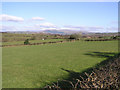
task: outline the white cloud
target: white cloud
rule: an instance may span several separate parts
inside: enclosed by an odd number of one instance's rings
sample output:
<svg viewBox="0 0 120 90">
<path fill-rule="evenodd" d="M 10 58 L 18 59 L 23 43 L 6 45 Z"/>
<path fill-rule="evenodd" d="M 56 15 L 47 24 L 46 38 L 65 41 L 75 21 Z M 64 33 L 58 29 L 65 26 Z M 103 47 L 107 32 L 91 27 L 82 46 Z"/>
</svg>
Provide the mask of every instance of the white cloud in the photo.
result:
<svg viewBox="0 0 120 90">
<path fill-rule="evenodd" d="M 36 31 L 49 30 L 57 30 L 58 27 L 55 25 L 51 23 L 46 22 L 48 23 L 43 23 L 35 25 L 32 25 L 20 26 L 19 25 L 17 26 L 3 25 L 1 28 L 0 26 L 1 31 Z"/>
<path fill-rule="evenodd" d="M 2 25 L 0 23 L 0 33 L 2 30 Z"/>
<path fill-rule="evenodd" d="M 0 32 L 3 31 L 17 31 L 17 28 L 14 26 L 1 25 L 0 26 Z"/>
<path fill-rule="evenodd" d="M 93 26 L 91 27 L 87 27 L 90 29 L 96 30 L 103 29 L 105 28 L 98 26 Z"/>
<path fill-rule="evenodd" d="M 104 30 L 104 28 L 99 26 L 77 26 L 71 25 L 67 25 L 62 28 L 63 29 L 76 30 L 79 31 L 92 31 L 90 30 L 94 31 L 97 31 Z"/>
<path fill-rule="evenodd" d="M 3 25 L 1 29 L 1 24 L 0 27 L 1 30 L 2 28 L 2 31 L 36 31 L 51 30 L 68 30 L 75 31 L 79 31 L 83 32 L 81 31 L 90 32 L 117 32 L 118 30 L 118 28 L 116 27 L 108 27 L 94 26 L 77 26 L 71 25 L 63 26 L 59 27 L 51 23 L 45 22 L 47 23 L 42 23 L 34 25 L 18 26 L 20 25 L 17 26 Z"/>
<path fill-rule="evenodd" d="M 118 21 L 113 21 L 109 24 L 118 24 Z"/>
<path fill-rule="evenodd" d="M 50 24 L 41 23 L 43 24 L 39 24 L 31 26 L 24 26 L 23 29 L 29 31 L 27 30 L 33 31 L 37 31 L 50 30 L 57 30 L 58 27 L 53 24 L 48 23 Z"/>
<path fill-rule="evenodd" d="M 86 30 L 87 28 L 87 26 L 78 26 L 70 25 L 66 25 L 62 28 L 65 28 L 71 30 Z"/>
<path fill-rule="evenodd" d="M 105 30 L 105 28 L 98 26 L 75 26 L 69 25 L 61 27 L 59 27 L 51 23 L 46 22 L 46 23 L 37 24 L 32 26 L 26 26 L 24 30 L 31 30 L 35 31 L 46 30 L 68 30 L 81 31 L 88 31 L 86 32 L 90 31 L 95 32 L 95 31 L 100 32 Z"/>
<path fill-rule="evenodd" d="M 11 16 L 12 15 L 1 14 L 0 17 L 0 21 L 6 21 L 19 22 L 20 22 L 25 20 L 21 17 Z"/>
<path fill-rule="evenodd" d="M 44 18 L 38 17 L 33 17 L 32 20 L 36 20 L 39 21 L 44 20 Z"/>
<path fill-rule="evenodd" d="M 118 28 L 116 27 L 110 27 L 106 28 L 107 30 L 118 31 Z"/>
<path fill-rule="evenodd" d="M 51 23 L 47 22 L 39 24 L 37 24 L 35 25 L 41 27 L 50 28 L 57 27 L 57 26 Z"/>
</svg>

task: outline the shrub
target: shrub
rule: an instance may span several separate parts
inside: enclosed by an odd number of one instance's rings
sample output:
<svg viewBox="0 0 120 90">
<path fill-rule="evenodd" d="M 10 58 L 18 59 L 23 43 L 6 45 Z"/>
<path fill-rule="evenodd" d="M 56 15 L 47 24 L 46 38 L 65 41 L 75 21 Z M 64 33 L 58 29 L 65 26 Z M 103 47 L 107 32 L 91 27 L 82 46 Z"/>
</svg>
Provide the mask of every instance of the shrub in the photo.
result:
<svg viewBox="0 0 120 90">
<path fill-rule="evenodd" d="M 24 41 L 24 45 L 26 45 L 30 44 L 29 41 L 29 39 L 27 39 Z"/>
<path fill-rule="evenodd" d="M 46 89 L 58 90 L 56 89 L 61 90 L 63 90 L 61 89 L 66 87 L 70 89 L 71 90 L 87 89 L 88 87 L 88 90 L 91 89 L 91 90 L 98 89 L 98 90 L 101 89 L 112 90 L 116 89 L 114 90 L 119 90 L 120 88 L 120 54 L 116 54 L 115 56 L 110 58 L 106 61 L 105 61 L 100 64 L 97 64 L 99 65 L 95 68 L 87 69 L 90 70 L 86 72 L 86 71 L 82 74 L 81 75 L 78 73 L 76 73 L 80 76 L 76 78 L 75 75 L 73 79 L 72 77 L 71 81 L 69 80 L 63 80 L 56 83 L 53 83 L 53 84 L 49 86 L 48 84 L 45 88 Z M 74 72 L 70 73 L 74 75 Z M 68 86 L 69 84 L 69 88 Z"/>
<path fill-rule="evenodd" d="M 78 40 L 80 39 L 81 35 L 77 34 L 74 34 L 70 35 L 69 39 L 73 39 Z"/>
</svg>

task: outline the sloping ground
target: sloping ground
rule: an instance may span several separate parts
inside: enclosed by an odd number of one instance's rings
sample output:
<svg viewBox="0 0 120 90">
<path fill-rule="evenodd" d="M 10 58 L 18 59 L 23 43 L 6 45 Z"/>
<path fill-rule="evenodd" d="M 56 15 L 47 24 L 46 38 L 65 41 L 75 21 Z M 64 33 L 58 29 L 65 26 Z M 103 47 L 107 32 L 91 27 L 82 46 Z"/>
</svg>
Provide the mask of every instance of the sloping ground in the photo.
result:
<svg viewBox="0 0 120 90">
<path fill-rule="evenodd" d="M 89 69 L 87 68 L 93 67 L 97 64 L 105 60 L 110 56 L 114 56 L 114 53 L 117 53 L 118 49 L 118 42 L 116 41 L 111 41 L 99 42 L 101 41 L 95 42 L 75 41 L 76 42 L 71 42 L 52 44 L 40 45 L 36 45 L 16 47 L 12 47 L 2 48 L 2 56 L 3 60 L 2 65 L 2 71 L 3 76 L 2 83 L 3 88 L 42 88 L 51 83 L 54 82 L 62 80 L 69 78 L 73 79 L 71 78 L 79 79 L 80 73 L 84 70 Z"/>
<path fill-rule="evenodd" d="M 48 84 L 45 88 L 54 89 L 56 88 L 60 90 L 60 89 L 62 90 L 66 88 L 71 88 L 69 89 L 76 88 L 80 88 L 78 89 L 85 88 L 96 88 L 111 89 L 119 89 L 120 87 L 120 52 L 119 54 L 115 54 L 115 56 L 112 56 L 108 57 L 108 55 L 105 55 L 104 53 L 104 57 L 107 57 L 109 58 L 108 59 L 102 62 L 95 67 L 97 68 L 92 69 L 94 68 L 91 68 L 87 70 L 82 73 L 77 73 L 67 70 L 65 71 L 70 72 L 71 76 L 73 75 L 74 77 L 73 76 L 71 80 L 66 80 L 60 81 L 49 86 Z M 103 54 L 97 53 L 97 55 L 102 56 Z M 94 56 L 93 54 L 90 55 Z M 76 73 L 77 77 L 75 75 Z"/>
<path fill-rule="evenodd" d="M 24 46 L 33 45 L 37 45 L 46 44 L 57 43 L 61 43 L 66 41 L 53 41 L 55 42 L 50 41 L 52 42 L 47 42 L 35 43 L 28 44 L 26 45 L 22 44 L 10 45 L 4 45 L 0 46 L 1 47 L 11 47 L 20 46 Z"/>
<path fill-rule="evenodd" d="M 44 44 L 57 43 L 67 41 L 63 39 L 47 39 L 45 40 L 29 40 L 29 43 L 31 43 L 27 45 L 37 45 Z M 24 43 L 24 41 L 16 41 L 12 42 L 2 42 L 2 46 L 1 44 L 0 47 L 4 47 L 17 46 L 25 46 Z"/>
</svg>

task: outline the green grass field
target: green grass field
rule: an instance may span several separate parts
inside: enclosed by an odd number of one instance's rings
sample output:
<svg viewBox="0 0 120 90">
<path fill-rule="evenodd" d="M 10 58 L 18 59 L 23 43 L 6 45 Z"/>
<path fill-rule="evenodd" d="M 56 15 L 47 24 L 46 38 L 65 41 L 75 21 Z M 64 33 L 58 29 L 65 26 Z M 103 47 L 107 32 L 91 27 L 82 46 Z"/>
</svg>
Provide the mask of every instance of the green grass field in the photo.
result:
<svg viewBox="0 0 120 90">
<path fill-rule="evenodd" d="M 28 41 L 32 44 L 33 43 L 35 43 L 48 42 L 63 41 L 65 39 L 47 39 L 45 40 L 30 40 Z M 2 42 L 2 45 L 13 45 L 24 44 L 24 41 L 15 41 L 11 42 Z"/>
<path fill-rule="evenodd" d="M 91 67 L 95 66 L 95 64 L 99 63 L 107 58 L 103 57 L 94 57 L 89 55 L 89 53 L 87 56 L 87 53 L 98 52 L 110 52 L 117 53 L 118 49 L 118 42 L 116 41 L 97 41 L 89 42 L 81 41 L 77 41 L 75 42 L 71 42 L 52 44 L 30 46 L 10 47 L 5 47 L 3 48 L 3 52 L 2 59 L 3 57 L 2 64 L 3 62 L 2 67 L 3 74 L 2 78 L 3 88 L 38 88 L 43 87 L 47 84 L 52 83 L 50 82 L 55 82 L 59 79 L 64 79 L 69 77 L 69 73 L 61 69 L 62 68 L 68 70 L 72 70 L 76 72 L 81 72 L 86 69 Z"/>
</svg>

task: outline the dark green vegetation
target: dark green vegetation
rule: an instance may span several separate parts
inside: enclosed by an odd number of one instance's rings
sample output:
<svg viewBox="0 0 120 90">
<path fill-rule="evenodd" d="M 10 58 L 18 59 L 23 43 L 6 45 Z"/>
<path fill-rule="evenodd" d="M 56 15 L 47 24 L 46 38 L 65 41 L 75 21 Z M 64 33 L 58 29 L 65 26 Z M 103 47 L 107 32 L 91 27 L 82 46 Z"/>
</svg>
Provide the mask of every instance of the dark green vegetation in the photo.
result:
<svg viewBox="0 0 120 90">
<path fill-rule="evenodd" d="M 3 88 L 38 88 L 46 86 L 47 84 L 51 84 L 51 82 L 55 82 L 59 80 L 58 79 L 62 80 L 70 77 L 70 73 L 66 71 L 72 71 L 77 73 L 78 72 L 79 73 L 91 67 L 93 67 L 97 64 L 107 59 L 109 57 L 94 57 L 94 54 L 92 57 L 93 52 L 98 52 L 113 53 L 117 53 L 118 51 L 118 41 L 95 41 L 89 42 L 81 41 L 77 41 L 75 42 L 68 42 L 64 43 L 50 44 L 33 46 L 29 46 L 13 47 L 4 47 L 3 50 L 3 62 L 2 66 L 3 70 Z M 109 54 L 112 56 L 114 56 L 114 54 Z"/>
<path fill-rule="evenodd" d="M 26 45 L 30 44 L 29 39 L 27 39 L 24 41 L 24 45 Z"/>
<path fill-rule="evenodd" d="M 74 34 L 70 35 L 69 39 L 71 39 L 80 40 L 81 36 L 80 32 L 79 34 Z"/>
<path fill-rule="evenodd" d="M 93 68 L 86 69 L 85 71 L 78 73 L 80 72 L 75 72 L 71 70 L 62 69 L 65 71 L 69 73 L 69 77 L 66 79 L 61 81 L 53 82 L 53 85 L 48 85 L 44 88 L 51 89 L 49 88 L 53 89 L 57 89 L 62 90 L 64 88 L 70 88 L 68 89 L 76 88 L 74 89 L 79 88 L 79 89 L 88 88 L 99 88 L 112 90 L 113 89 L 119 89 L 120 87 L 120 53 L 114 53 L 98 52 L 95 52 L 91 53 L 86 54 L 92 56 L 97 57 L 107 57 L 107 59 L 98 64 Z"/>
</svg>

